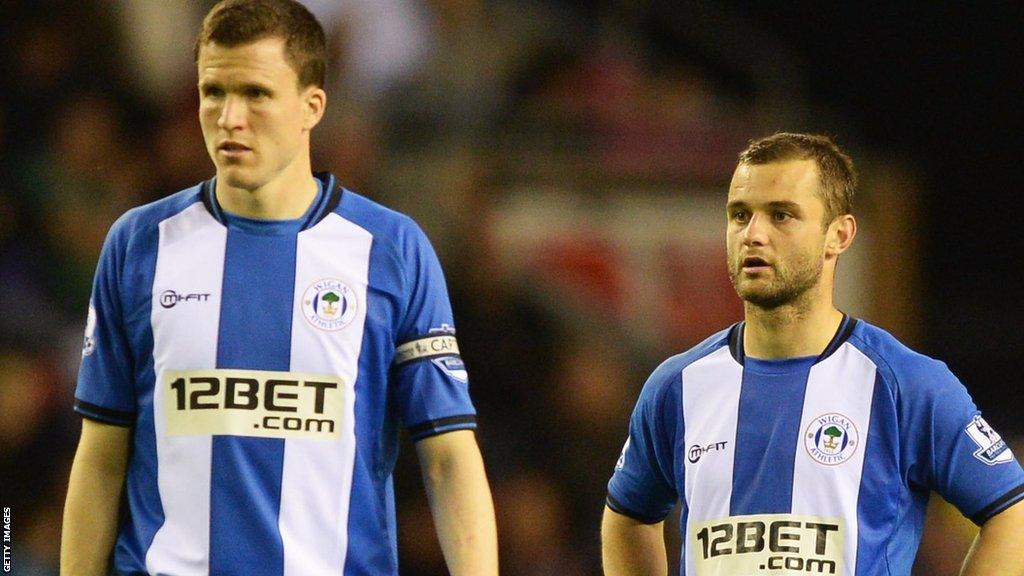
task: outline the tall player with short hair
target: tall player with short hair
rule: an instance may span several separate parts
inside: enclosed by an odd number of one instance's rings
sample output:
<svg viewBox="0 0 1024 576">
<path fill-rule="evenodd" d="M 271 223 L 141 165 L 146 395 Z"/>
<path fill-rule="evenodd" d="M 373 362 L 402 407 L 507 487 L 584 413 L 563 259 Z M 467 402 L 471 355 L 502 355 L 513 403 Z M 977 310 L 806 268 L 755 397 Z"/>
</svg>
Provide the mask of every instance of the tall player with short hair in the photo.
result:
<svg viewBox="0 0 1024 576">
<path fill-rule="evenodd" d="M 741 155 L 726 202 L 728 270 L 745 308 L 745 320 L 713 336 L 689 351 L 665 361 L 647 380 L 631 420 L 629 437 L 611 480 L 602 529 L 605 572 L 610 575 L 667 573 L 661 522 L 678 499 L 682 501 L 682 575 L 691 576 L 838 574 L 849 576 L 909 575 L 920 539 L 929 490 L 935 490 L 983 528 L 962 570 L 969 576 L 1022 576 L 1024 567 L 1024 473 L 1004 441 L 982 419 L 966 390 L 942 363 L 911 351 L 883 330 L 843 314 L 832 305 L 836 259 L 851 245 L 858 227 L 850 209 L 856 180 L 851 160 L 829 139 L 821 136 L 781 133 L 754 142 Z"/>
<path fill-rule="evenodd" d="M 311 173 L 310 133 L 324 114 L 324 33 L 314 17 L 295 0 L 225 0 L 208 13 L 196 46 L 200 99 L 199 119 L 217 177 L 123 215 L 109 234 L 96 275 L 74 409 L 84 416 L 82 436 L 72 470 L 65 512 L 61 559 L 63 575 L 104 575 L 111 551 L 118 574 L 240 575 L 244 576 L 398 574 L 392 478 L 399 426 L 404 424 L 415 442 L 444 555 L 453 574 L 497 574 L 496 534 L 490 493 L 474 435 L 475 415 L 454 333 L 452 314 L 440 265 L 425 235 L 411 220 L 341 187 L 330 174 Z"/>
</svg>

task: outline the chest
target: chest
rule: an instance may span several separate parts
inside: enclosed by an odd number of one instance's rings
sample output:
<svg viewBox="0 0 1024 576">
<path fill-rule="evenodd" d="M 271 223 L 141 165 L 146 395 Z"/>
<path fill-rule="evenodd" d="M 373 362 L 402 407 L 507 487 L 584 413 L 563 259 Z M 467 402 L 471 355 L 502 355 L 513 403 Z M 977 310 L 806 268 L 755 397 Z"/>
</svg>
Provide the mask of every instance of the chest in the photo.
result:
<svg viewBox="0 0 1024 576">
<path fill-rule="evenodd" d="M 325 221 L 313 229 L 290 235 L 262 235 L 230 230 L 208 219 L 186 215 L 163 223 L 151 252 L 130 259 L 125 270 L 124 303 L 126 328 L 141 357 L 152 356 L 156 364 L 191 369 L 229 365 L 251 369 L 294 370 L 308 363 L 321 364 L 327 357 L 333 374 L 355 366 L 368 338 L 377 348 L 389 343 L 400 307 L 402 290 L 398 282 L 374 282 L 373 241 L 368 232 L 344 222 Z"/>
<path fill-rule="evenodd" d="M 853 349 L 843 349 L 824 361 L 774 373 L 756 372 L 737 364 L 718 366 L 718 370 L 695 370 L 683 373 L 683 411 L 684 431 L 677 460 L 677 476 L 690 511 L 708 519 L 741 514 L 794 513 L 801 508 L 818 509 L 824 501 L 857 503 L 872 427 L 872 408 L 876 385 L 876 370 Z"/>
</svg>

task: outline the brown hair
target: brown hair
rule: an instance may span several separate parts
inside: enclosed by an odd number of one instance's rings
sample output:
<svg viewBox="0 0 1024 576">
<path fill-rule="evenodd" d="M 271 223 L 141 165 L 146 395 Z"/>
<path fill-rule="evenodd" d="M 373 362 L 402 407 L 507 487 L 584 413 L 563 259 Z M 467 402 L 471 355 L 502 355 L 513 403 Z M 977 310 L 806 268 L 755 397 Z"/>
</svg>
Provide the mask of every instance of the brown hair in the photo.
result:
<svg viewBox="0 0 1024 576">
<path fill-rule="evenodd" d="M 852 213 L 852 202 L 857 183 L 857 175 L 851 158 L 835 144 L 831 138 L 822 135 L 779 132 L 767 137 L 752 141 L 747 148 L 739 156 L 740 164 L 761 165 L 790 160 L 804 160 L 813 159 L 818 167 L 820 182 L 819 194 L 825 206 L 825 223 L 828 224 L 838 216 Z"/>
<path fill-rule="evenodd" d="M 194 48 L 194 55 L 197 63 L 201 48 L 212 42 L 229 47 L 233 47 L 268 38 L 282 38 L 285 42 L 285 57 L 297 74 L 300 88 L 312 85 L 322 88 L 325 82 L 326 66 L 325 34 L 320 24 L 307 8 L 295 0 L 223 0 L 213 7 L 205 18 Z"/>
</svg>

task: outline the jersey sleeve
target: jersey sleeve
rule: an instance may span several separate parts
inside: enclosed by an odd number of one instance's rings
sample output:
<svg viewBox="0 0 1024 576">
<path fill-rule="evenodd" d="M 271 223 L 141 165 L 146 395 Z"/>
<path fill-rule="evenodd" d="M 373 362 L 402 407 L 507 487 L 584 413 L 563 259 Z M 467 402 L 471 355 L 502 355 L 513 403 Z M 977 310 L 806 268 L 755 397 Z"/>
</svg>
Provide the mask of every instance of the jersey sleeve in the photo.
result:
<svg viewBox="0 0 1024 576">
<path fill-rule="evenodd" d="M 607 505 L 612 510 L 645 523 L 652 524 L 662 521 L 679 499 L 674 480 L 675 443 L 680 431 L 681 372 L 666 362 L 654 372 L 644 385 L 630 421 L 629 435 L 608 485 Z"/>
<path fill-rule="evenodd" d="M 111 229 L 105 241 L 95 275 L 89 306 L 81 362 L 75 395 L 74 410 L 83 416 L 104 423 L 129 427 L 134 423 L 136 406 L 130 345 L 124 329 L 121 293 L 121 272 L 125 255 L 123 217 Z"/>
<path fill-rule="evenodd" d="M 403 248 L 408 281 L 405 313 L 399 325 L 395 359 L 393 365 L 397 413 L 414 441 L 445 432 L 476 427 L 475 410 L 468 391 L 468 374 L 460 355 L 456 338 L 452 311 L 446 284 L 438 258 L 423 232 L 413 225 Z"/>
<path fill-rule="evenodd" d="M 903 420 L 906 424 L 901 431 L 908 450 L 904 473 L 911 482 L 933 489 L 955 506 L 966 516 L 979 525 L 998 513 L 1024 498 L 1024 472 L 1004 440 L 985 421 L 962 383 L 940 362 L 930 361 L 925 370 L 918 370 L 911 385 L 901 389 Z"/>
</svg>

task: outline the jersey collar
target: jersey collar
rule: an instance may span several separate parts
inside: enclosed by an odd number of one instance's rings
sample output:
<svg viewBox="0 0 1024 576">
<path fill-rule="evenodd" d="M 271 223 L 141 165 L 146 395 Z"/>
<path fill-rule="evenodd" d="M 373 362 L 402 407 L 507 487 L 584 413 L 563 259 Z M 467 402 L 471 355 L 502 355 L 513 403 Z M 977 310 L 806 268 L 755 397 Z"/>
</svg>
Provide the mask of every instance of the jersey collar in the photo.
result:
<svg viewBox="0 0 1024 576">
<path fill-rule="evenodd" d="M 321 184 L 325 193 L 317 200 L 317 204 L 307 215 L 299 231 L 311 228 L 317 224 L 338 207 L 344 190 L 337 182 L 333 174 L 326 172 L 318 172 L 313 175 Z M 201 183 L 200 196 L 204 206 L 210 215 L 222 225 L 227 226 L 227 219 L 222 208 L 216 198 L 215 190 L 216 177 Z"/>
<path fill-rule="evenodd" d="M 834 336 L 819 356 L 814 361 L 815 365 L 833 354 L 851 336 L 858 321 L 857 319 L 844 313 L 843 318 Z M 745 327 L 745 320 L 735 324 L 730 328 L 728 336 L 728 344 L 731 354 L 738 364 L 743 365 L 746 358 L 743 345 L 743 335 Z"/>
</svg>

